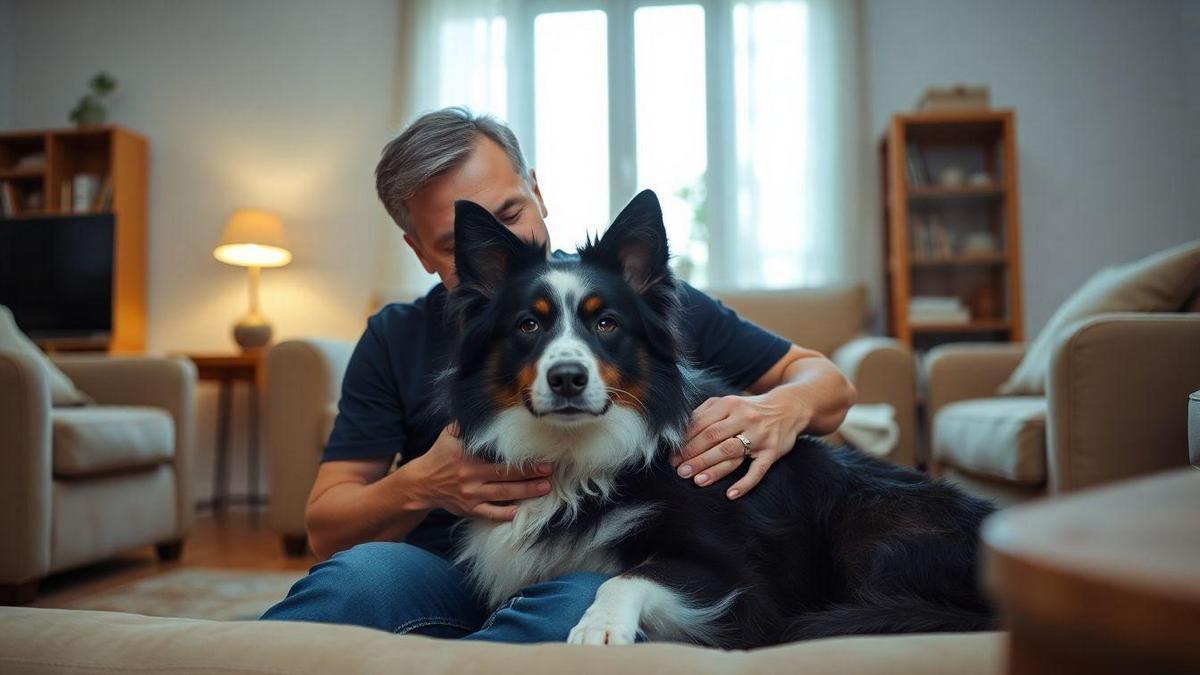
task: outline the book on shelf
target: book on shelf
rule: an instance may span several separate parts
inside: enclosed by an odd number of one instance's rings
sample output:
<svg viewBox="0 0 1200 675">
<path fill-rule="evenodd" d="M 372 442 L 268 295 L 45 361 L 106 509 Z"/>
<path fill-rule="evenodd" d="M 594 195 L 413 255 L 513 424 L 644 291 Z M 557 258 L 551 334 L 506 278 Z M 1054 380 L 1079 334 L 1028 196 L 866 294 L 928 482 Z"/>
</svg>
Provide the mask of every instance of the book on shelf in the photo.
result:
<svg viewBox="0 0 1200 675">
<path fill-rule="evenodd" d="M 60 186 L 60 194 L 59 209 L 65 213 L 70 213 L 72 209 L 72 185 L 70 180 L 63 180 Z"/>
<path fill-rule="evenodd" d="M 969 312 L 966 308 L 954 311 L 918 311 L 910 310 L 909 317 L 909 322 L 916 325 L 927 324 L 941 324 L 964 325 L 970 323 L 971 317 Z"/>
<path fill-rule="evenodd" d="M 94 212 L 104 212 L 111 209 L 113 188 L 111 177 L 106 176 L 103 181 L 102 185 L 94 201 L 93 201 L 91 210 Z"/>
<path fill-rule="evenodd" d="M 921 154 L 919 148 L 915 142 L 910 142 L 906 144 L 905 154 L 907 179 L 910 187 L 922 187 L 929 184 L 929 174 L 922 155 Z"/>
<path fill-rule="evenodd" d="M 10 181 L 5 181 L 0 184 L 0 207 L 3 217 L 13 217 L 19 214 L 20 207 L 19 200 L 14 186 Z"/>
<path fill-rule="evenodd" d="M 956 248 L 953 234 L 940 216 L 932 215 L 925 218 L 914 218 L 912 229 L 912 257 L 917 258 L 944 258 L 953 256 Z"/>
<path fill-rule="evenodd" d="M 910 299 L 908 310 L 910 324 L 966 324 L 970 322 L 971 316 L 969 311 L 958 297 L 948 296 L 915 296 Z"/>
</svg>

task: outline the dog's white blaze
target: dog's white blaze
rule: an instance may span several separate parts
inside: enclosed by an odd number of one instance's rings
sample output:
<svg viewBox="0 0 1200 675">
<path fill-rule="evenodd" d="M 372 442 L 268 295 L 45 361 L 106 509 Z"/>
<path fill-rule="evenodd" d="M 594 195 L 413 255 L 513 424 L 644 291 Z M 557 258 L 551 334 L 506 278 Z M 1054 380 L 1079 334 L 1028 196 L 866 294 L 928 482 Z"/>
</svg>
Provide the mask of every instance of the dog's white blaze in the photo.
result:
<svg viewBox="0 0 1200 675">
<path fill-rule="evenodd" d="M 597 412 L 603 408 L 608 398 L 604 382 L 600 375 L 598 363 L 590 348 L 576 333 L 573 319 L 578 305 L 586 295 L 587 289 L 583 279 L 575 274 L 561 270 L 550 270 L 543 278 L 554 294 L 561 318 L 558 322 L 558 331 L 545 348 L 537 363 L 537 374 L 530 393 L 531 402 L 535 410 L 542 411 L 551 408 L 556 397 L 550 388 L 547 377 L 550 368 L 564 362 L 578 362 L 586 368 L 589 381 L 581 394 L 582 406 L 585 410 Z M 546 419 L 547 424 L 556 424 L 556 419 Z"/>
<path fill-rule="evenodd" d="M 559 302 L 559 306 L 574 312 L 574 306 L 581 301 L 586 293 L 587 288 L 583 278 L 575 273 L 559 269 L 552 269 L 544 275 L 543 280 L 557 295 Z"/>
<path fill-rule="evenodd" d="M 681 641 L 685 640 L 711 644 L 717 635 L 716 621 L 729 610 L 737 593 L 730 594 L 710 607 L 697 607 L 681 594 L 652 580 L 636 576 L 624 575 L 607 580 L 599 587 L 595 600 L 568 636 L 568 642 L 575 644 L 591 644 L 608 645 L 631 644 L 640 630 L 651 640 Z"/>
</svg>

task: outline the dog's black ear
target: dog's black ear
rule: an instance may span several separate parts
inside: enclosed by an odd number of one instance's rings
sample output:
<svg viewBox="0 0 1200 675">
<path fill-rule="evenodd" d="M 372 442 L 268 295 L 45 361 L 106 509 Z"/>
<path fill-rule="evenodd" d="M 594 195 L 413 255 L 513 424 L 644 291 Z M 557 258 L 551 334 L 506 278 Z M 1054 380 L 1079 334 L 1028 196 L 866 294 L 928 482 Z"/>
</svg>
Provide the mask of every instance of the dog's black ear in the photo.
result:
<svg viewBox="0 0 1200 675">
<path fill-rule="evenodd" d="M 644 190 L 632 199 L 630 203 L 624 208 L 598 242 L 589 245 L 580 251 L 581 259 L 609 267 L 621 273 L 632 287 L 641 294 L 668 276 L 670 272 L 668 265 L 669 257 L 667 239 L 661 208 L 656 194 L 651 190 Z"/>
<path fill-rule="evenodd" d="M 473 202 L 459 199 L 455 204 L 455 267 L 460 283 L 474 284 L 486 292 L 494 289 L 518 265 L 530 258 L 530 248 L 542 248 L 522 241 L 492 215 L 488 210 Z"/>
</svg>

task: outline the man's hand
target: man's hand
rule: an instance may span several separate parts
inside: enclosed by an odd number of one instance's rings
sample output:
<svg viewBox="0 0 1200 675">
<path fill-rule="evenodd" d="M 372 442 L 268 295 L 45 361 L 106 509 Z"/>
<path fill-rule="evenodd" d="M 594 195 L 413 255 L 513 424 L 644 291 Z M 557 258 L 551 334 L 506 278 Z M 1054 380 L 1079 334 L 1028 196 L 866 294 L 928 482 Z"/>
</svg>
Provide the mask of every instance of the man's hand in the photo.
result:
<svg viewBox="0 0 1200 675">
<path fill-rule="evenodd" d="M 516 505 L 508 503 L 500 504 L 495 502 L 510 502 L 546 495 L 550 490 L 550 483 L 545 477 L 552 473 L 553 467 L 548 461 L 527 471 L 491 463 L 465 453 L 456 424 L 451 424 L 445 428 L 427 452 L 409 463 L 412 473 L 412 484 L 419 487 L 413 498 L 417 500 L 417 508 L 441 508 L 461 516 L 478 517 L 501 521 L 510 520 L 516 515 Z"/>
<path fill-rule="evenodd" d="M 798 436 L 808 425 L 812 417 L 811 407 L 800 405 L 785 405 L 772 400 L 766 394 L 754 396 L 728 396 L 708 399 L 695 410 L 680 453 L 676 459 L 679 476 L 692 479 L 697 485 L 704 486 L 717 481 L 735 470 L 746 458 L 745 446 L 735 436 L 740 433 L 749 440 L 751 463 L 745 475 L 726 491 L 728 498 L 735 499 L 755 487 L 774 463 L 792 449 Z"/>
</svg>

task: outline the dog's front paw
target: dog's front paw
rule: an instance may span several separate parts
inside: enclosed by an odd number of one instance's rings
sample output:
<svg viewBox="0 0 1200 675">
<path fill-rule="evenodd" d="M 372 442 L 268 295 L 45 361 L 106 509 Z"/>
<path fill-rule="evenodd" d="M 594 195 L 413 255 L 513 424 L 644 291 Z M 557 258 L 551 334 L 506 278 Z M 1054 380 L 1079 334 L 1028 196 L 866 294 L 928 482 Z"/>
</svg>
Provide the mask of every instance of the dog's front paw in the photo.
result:
<svg viewBox="0 0 1200 675">
<path fill-rule="evenodd" d="M 594 608 L 589 608 L 578 624 L 571 630 L 567 641 L 571 644 L 598 645 L 626 645 L 635 643 L 637 631 L 637 623 Z"/>
</svg>

